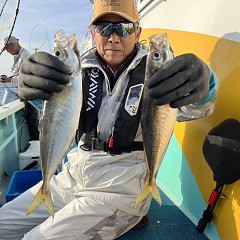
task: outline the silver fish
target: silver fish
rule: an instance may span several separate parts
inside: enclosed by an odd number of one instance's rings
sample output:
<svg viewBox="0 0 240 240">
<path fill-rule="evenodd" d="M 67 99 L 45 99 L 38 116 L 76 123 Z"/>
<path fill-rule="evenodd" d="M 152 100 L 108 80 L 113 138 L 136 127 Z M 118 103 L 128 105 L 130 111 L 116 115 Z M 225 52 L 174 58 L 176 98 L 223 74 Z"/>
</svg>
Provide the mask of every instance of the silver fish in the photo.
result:
<svg viewBox="0 0 240 240">
<path fill-rule="evenodd" d="M 150 37 L 149 42 L 149 51 L 147 57 L 145 79 L 145 84 L 143 92 L 141 123 L 145 156 L 150 170 L 149 177 L 146 182 L 141 193 L 140 194 L 135 203 L 135 208 L 140 203 L 151 193 L 154 199 L 161 205 L 162 201 L 160 196 L 156 182 L 156 176 L 163 159 L 173 132 L 176 119 L 177 109 L 170 108 L 169 104 L 159 106 L 155 105 L 153 99 L 149 98 L 147 83 L 151 76 L 161 67 L 167 62 L 173 59 L 173 52 L 172 52 L 168 42 L 167 34 L 165 33 L 163 34 L 157 34 Z"/>
<path fill-rule="evenodd" d="M 53 52 L 53 54 L 66 64 L 69 68 L 71 73 L 71 80 L 64 88 L 64 90 L 59 93 L 52 93 L 49 100 L 44 101 L 43 114 L 40 120 L 39 126 L 40 134 L 40 157 L 43 180 L 42 185 L 27 211 L 27 215 L 34 211 L 43 202 L 44 202 L 51 216 L 54 217 L 54 209 L 50 189 L 50 185 L 49 183 L 73 142 L 77 130 L 82 103 L 82 81 L 80 71 L 80 59 L 77 47 L 77 38 L 75 34 L 67 37 L 62 29 L 55 34 L 55 46 Z"/>
</svg>

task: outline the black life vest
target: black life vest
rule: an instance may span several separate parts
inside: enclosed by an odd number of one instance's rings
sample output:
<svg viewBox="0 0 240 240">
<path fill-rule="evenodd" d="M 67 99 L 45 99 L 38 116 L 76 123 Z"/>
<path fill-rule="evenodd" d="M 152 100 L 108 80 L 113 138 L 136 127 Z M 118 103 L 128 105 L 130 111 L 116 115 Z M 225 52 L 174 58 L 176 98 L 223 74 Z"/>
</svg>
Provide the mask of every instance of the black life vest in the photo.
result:
<svg viewBox="0 0 240 240">
<path fill-rule="evenodd" d="M 81 112 L 79 125 L 79 129 L 81 133 L 91 134 L 94 132 L 96 138 L 96 128 L 98 121 L 98 112 L 100 108 L 102 100 L 103 83 L 104 79 L 104 74 L 97 68 L 88 68 L 83 70 L 83 104 Z M 118 146 L 127 146 L 133 143 L 138 129 L 141 117 L 141 102 L 135 115 L 131 116 L 125 109 L 125 104 L 130 88 L 139 84 L 143 84 L 145 79 L 145 75 L 146 57 L 144 57 L 136 67 L 128 73 L 130 77 L 126 91 L 120 109 L 119 115 L 115 123 L 114 128 L 113 137 L 114 135 L 114 143 Z"/>
</svg>

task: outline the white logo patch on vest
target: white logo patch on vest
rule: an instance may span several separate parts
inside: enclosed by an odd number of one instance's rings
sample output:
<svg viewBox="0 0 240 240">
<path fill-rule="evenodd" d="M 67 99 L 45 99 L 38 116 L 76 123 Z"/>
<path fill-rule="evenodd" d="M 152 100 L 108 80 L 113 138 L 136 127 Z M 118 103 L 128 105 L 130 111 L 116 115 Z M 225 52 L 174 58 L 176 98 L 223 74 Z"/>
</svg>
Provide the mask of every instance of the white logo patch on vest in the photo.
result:
<svg viewBox="0 0 240 240">
<path fill-rule="evenodd" d="M 87 103 L 88 107 L 86 110 L 86 111 L 90 111 L 91 110 L 95 107 L 96 99 L 96 94 L 98 86 L 98 81 L 97 83 L 96 78 L 98 78 L 99 74 L 99 70 L 97 69 L 92 69 L 91 71 L 91 75 L 90 80 L 91 82 L 89 90 L 89 95 Z"/>
<path fill-rule="evenodd" d="M 126 100 L 125 105 L 125 110 L 132 116 L 136 115 L 138 110 L 139 105 L 140 103 L 143 90 L 144 84 L 140 84 L 130 87 Z"/>
</svg>

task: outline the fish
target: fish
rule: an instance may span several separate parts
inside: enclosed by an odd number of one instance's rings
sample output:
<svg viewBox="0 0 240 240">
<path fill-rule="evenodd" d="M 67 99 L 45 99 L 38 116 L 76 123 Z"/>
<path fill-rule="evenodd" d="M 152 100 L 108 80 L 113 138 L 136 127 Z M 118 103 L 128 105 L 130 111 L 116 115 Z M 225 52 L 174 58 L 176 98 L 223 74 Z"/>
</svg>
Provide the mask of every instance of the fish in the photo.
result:
<svg viewBox="0 0 240 240">
<path fill-rule="evenodd" d="M 54 218 L 54 208 L 50 188 L 50 181 L 73 143 L 78 126 L 82 102 L 82 78 L 80 72 L 81 71 L 80 56 L 77 45 L 77 40 L 76 33 L 67 37 L 64 30 L 60 29 L 55 35 L 55 44 L 52 55 L 56 56 L 60 60 L 69 68 L 71 76 L 69 83 L 65 85 L 63 91 L 56 93 L 52 93 L 49 99 L 44 101 L 42 115 L 39 122 L 40 140 L 40 160 L 43 180 L 40 188 L 28 209 L 26 213 L 28 215 L 37 209 L 43 201 L 50 215 Z"/>
<path fill-rule="evenodd" d="M 148 81 L 156 71 L 174 58 L 173 52 L 169 44 L 168 37 L 166 33 L 152 35 L 149 39 L 149 47 L 146 62 L 145 82 L 143 90 L 142 103 L 141 125 L 145 158 L 149 169 L 149 176 L 146 181 L 142 190 L 135 203 L 135 208 L 146 198 L 151 194 L 154 199 L 161 205 L 162 203 L 156 180 L 156 176 L 162 162 L 170 141 L 175 125 L 177 113 L 177 109 L 171 108 L 169 104 L 158 106 L 154 103 L 154 99 L 150 98 L 149 95 Z"/>
</svg>

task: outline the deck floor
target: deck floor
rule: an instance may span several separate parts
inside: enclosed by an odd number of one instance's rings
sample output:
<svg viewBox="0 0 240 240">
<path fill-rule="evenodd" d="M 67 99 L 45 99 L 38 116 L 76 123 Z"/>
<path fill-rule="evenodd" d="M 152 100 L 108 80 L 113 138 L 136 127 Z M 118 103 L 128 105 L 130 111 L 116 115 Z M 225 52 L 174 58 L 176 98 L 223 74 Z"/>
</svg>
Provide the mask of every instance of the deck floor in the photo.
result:
<svg viewBox="0 0 240 240">
<path fill-rule="evenodd" d="M 119 238 L 118 240 L 175 240 L 204 240 L 209 239 L 203 234 L 197 232 L 196 227 L 179 209 L 179 208 L 174 205 L 163 193 L 161 193 L 163 204 L 162 206 L 159 206 L 154 199 L 152 202 L 149 214 L 149 224 L 145 227 L 138 229 L 133 229 L 128 232 Z"/>
</svg>

